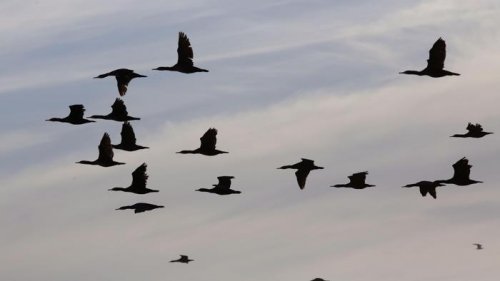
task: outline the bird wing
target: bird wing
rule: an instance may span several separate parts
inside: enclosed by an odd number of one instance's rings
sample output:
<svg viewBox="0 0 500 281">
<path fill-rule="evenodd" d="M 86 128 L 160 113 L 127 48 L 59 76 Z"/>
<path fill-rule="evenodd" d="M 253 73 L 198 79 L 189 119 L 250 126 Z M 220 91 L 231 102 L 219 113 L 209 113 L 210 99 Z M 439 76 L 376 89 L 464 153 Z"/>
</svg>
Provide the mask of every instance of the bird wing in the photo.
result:
<svg viewBox="0 0 500 281">
<path fill-rule="evenodd" d="M 200 148 L 203 150 L 215 150 L 217 140 L 216 137 L 217 133 L 217 129 L 213 128 L 209 128 L 205 133 L 200 139 L 201 143 Z"/>
<path fill-rule="evenodd" d="M 218 185 L 216 185 L 217 188 L 224 189 L 230 189 L 231 183 L 231 179 L 230 177 L 222 176 L 223 177 L 218 177 L 219 182 Z"/>
<path fill-rule="evenodd" d="M 136 139 L 135 134 L 131 125 L 129 122 L 124 122 L 122 126 L 121 135 L 122 141 L 120 141 L 124 144 L 129 144 L 133 145 L 136 144 Z"/>
<path fill-rule="evenodd" d="M 69 106 L 70 110 L 69 118 L 79 120 L 79 119 L 83 119 L 85 110 L 83 105 L 79 104 L 74 104 L 76 105 L 71 105 Z"/>
<path fill-rule="evenodd" d="M 365 185 L 366 175 L 369 173 L 367 172 L 358 172 L 360 173 L 356 173 L 348 177 L 350 180 L 351 184 L 355 186 L 358 185 L 360 186 Z"/>
<path fill-rule="evenodd" d="M 132 186 L 136 187 L 137 188 L 146 188 L 147 180 L 149 176 L 146 174 L 147 165 L 148 164 L 144 163 L 142 165 L 137 168 L 136 169 L 132 174 L 133 179 L 132 180 Z"/>
<path fill-rule="evenodd" d="M 123 100 L 119 98 L 117 98 L 111 107 L 112 109 L 112 114 L 120 116 L 128 116 L 128 113 L 125 105 Z"/>
<path fill-rule="evenodd" d="M 453 178 L 458 179 L 468 180 L 470 176 L 470 170 L 472 166 L 468 164 L 468 159 L 464 157 L 452 165 L 454 170 L 454 173 Z"/>
<path fill-rule="evenodd" d="M 437 70 L 442 70 L 444 67 L 444 63 L 446 56 L 446 46 L 445 41 L 441 38 L 439 38 L 434 44 L 432 48 L 429 51 L 429 59 L 427 60 L 428 64 L 427 67 L 428 69 Z"/>
<path fill-rule="evenodd" d="M 132 77 L 128 75 L 119 75 L 121 76 L 116 76 L 117 84 L 120 96 L 124 96 L 126 94 L 128 87 L 129 82 L 131 81 Z"/>
<path fill-rule="evenodd" d="M 433 188 L 428 188 L 427 191 L 435 200 L 437 197 L 436 189 L 435 187 Z"/>
<path fill-rule="evenodd" d="M 472 133 L 479 133 L 483 131 L 483 130 L 482 126 L 478 123 L 475 124 L 469 123 L 467 127 L 467 130 Z"/>
<path fill-rule="evenodd" d="M 192 62 L 193 56 L 193 52 L 189 39 L 185 33 L 181 32 L 179 32 L 179 37 L 177 53 L 178 53 L 178 64 L 181 64 L 193 66 L 193 60 Z"/>
<path fill-rule="evenodd" d="M 301 188 L 299 189 L 304 189 L 306 182 L 307 177 L 310 171 L 309 169 L 298 169 L 295 173 L 299 187 Z"/>
<path fill-rule="evenodd" d="M 189 259 L 187 255 L 180 255 L 180 259 L 185 260 Z"/>
<path fill-rule="evenodd" d="M 99 151 L 98 161 L 99 160 L 100 161 L 109 162 L 113 160 L 114 153 L 113 152 L 110 138 L 108 134 L 109 133 L 104 133 L 104 134 L 98 147 Z"/>
</svg>

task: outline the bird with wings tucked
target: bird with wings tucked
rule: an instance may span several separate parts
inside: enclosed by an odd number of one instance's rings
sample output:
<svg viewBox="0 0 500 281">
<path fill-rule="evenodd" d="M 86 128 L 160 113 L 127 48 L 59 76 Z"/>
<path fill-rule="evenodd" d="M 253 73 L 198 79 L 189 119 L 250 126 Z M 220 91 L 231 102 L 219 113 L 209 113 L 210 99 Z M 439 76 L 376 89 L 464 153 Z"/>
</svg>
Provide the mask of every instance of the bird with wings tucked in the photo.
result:
<svg viewBox="0 0 500 281">
<path fill-rule="evenodd" d="M 124 206 L 117 209 L 115 210 L 125 210 L 129 209 L 134 210 L 134 213 L 140 213 L 153 210 L 159 208 L 164 208 L 164 206 L 156 205 L 148 203 L 136 203 L 136 204 L 128 206 Z"/>
</svg>

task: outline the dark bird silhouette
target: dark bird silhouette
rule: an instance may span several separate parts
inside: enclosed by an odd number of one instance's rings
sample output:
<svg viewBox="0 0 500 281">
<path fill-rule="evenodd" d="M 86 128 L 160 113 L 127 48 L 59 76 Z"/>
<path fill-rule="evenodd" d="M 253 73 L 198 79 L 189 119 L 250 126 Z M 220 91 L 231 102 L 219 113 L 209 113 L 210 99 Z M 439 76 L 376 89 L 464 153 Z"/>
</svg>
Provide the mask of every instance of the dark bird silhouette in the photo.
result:
<svg viewBox="0 0 500 281">
<path fill-rule="evenodd" d="M 218 179 L 218 184 L 213 184 L 214 187 L 210 189 L 204 188 L 197 189 L 196 191 L 212 193 L 220 195 L 239 194 L 241 193 L 241 191 L 233 190 L 230 188 L 231 184 L 231 179 L 235 178 L 232 176 L 219 176 Z"/>
<path fill-rule="evenodd" d="M 372 187 L 376 185 L 374 185 L 366 184 L 365 182 L 368 172 L 364 171 L 366 172 L 359 172 L 352 175 L 348 177 L 350 181 L 349 183 L 345 184 L 337 184 L 330 187 L 343 187 L 357 189 L 363 189 L 367 187 Z"/>
<path fill-rule="evenodd" d="M 70 111 L 69 115 L 63 118 L 56 118 L 58 117 L 51 118 L 45 121 L 51 121 L 69 123 L 74 125 L 78 125 L 87 123 L 96 121 L 85 119 L 84 116 L 85 109 L 83 105 L 79 104 L 74 104 L 76 105 L 69 105 Z"/>
<path fill-rule="evenodd" d="M 176 71 L 188 74 L 198 72 L 208 72 L 208 70 L 199 68 L 193 65 L 193 51 L 189 40 L 186 34 L 182 32 L 179 32 L 179 37 L 177 53 L 178 53 L 178 60 L 176 64 L 171 67 L 159 67 L 152 70 L 161 70 Z"/>
<path fill-rule="evenodd" d="M 424 197 L 428 194 L 429 194 L 435 199 L 437 198 L 436 189 L 436 187 L 440 186 L 444 186 L 444 184 L 434 181 L 435 182 L 427 181 L 421 181 L 416 183 L 403 186 L 403 187 L 407 188 L 414 187 L 419 187 L 420 192 L 423 197 Z"/>
<path fill-rule="evenodd" d="M 127 110 L 127 109 L 123 101 L 119 98 L 117 98 L 111 107 L 112 108 L 112 112 L 107 115 L 94 115 L 89 117 L 89 118 L 100 119 L 112 120 L 122 122 L 132 120 L 140 120 L 140 118 L 134 117 L 129 116 Z"/>
<path fill-rule="evenodd" d="M 429 58 L 427 61 L 427 67 L 421 71 L 409 70 L 404 71 L 399 74 L 409 74 L 422 76 L 425 75 L 435 78 L 446 76 L 460 75 L 460 74 L 444 70 L 444 63 L 446 56 L 446 46 L 445 41 L 440 37 L 434 44 L 432 48 L 429 51 Z"/>
<path fill-rule="evenodd" d="M 469 138 L 481 138 L 489 134 L 494 134 L 491 132 L 484 132 L 482 127 L 479 123 L 473 124 L 469 122 L 467 128 L 466 128 L 468 132 L 465 134 L 455 134 L 450 137 Z"/>
<path fill-rule="evenodd" d="M 321 278 L 320 278 L 316 278 L 310 281 L 329 281 Z"/>
<path fill-rule="evenodd" d="M 114 153 L 113 152 L 110 138 L 108 134 L 106 133 L 105 132 L 98 147 L 99 153 L 98 159 L 91 161 L 83 160 L 75 163 L 93 165 L 97 165 L 105 167 L 109 167 L 112 166 L 126 164 L 121 162 L 117 162 L 113 160 Z"/>
<path fill-rule="evenodd" d="M 474 243 L 475 244 L 472 244 L 476 246 L 476 250 L 482 250 L 483 248 L 482 244 Z"/>
<path fill-rule="evenodd" d="M 183 150 L 176 153 L 187 154 L 201 154 L 209 156 L 212 156 L 223 153 L 227 153 L 229 152 L 221 151 L 216 149 L 216 145 L 217 139 L 216 140 L 217 130 L 214 128 L 209 128 L 205 133 L 200 139 L 201 142 L 200 147 L 194 150 Z"/>
<path fill-rule="evenodd" d="M 188 263 L 195 260 L 189 259 L 190 258 L 186 255 L 180 255 L 180 258 L 176 260 L 172 260 L 169 262 L 176 262 L 189 264 Z"/>
<path fill-rule="evenodd" d="M 164 208 L 164 206 L 162 206 L 146 203 L 136 203 L 136 204 L 128 206 L 124 206 L 117 209 L 115 210 L 125 210 L 130 209 L 134 210 L 134 213 L 141 213 L 147 211 L 153 210 L 159 208 Z"/>
<path fill-rule="evenodd" d="M 136 144 L 136 139 L 135 134 L 132 127 L 130 123 L 126 121 L 126 122 L 123 123 L 121 133 L 121 143 L 117 145 L 113 145 L 112 144 L 113 148 L 120 149 L 128 151 L 133 151 L 143 149 L 147 149 L 148 147 L 141 146 Z"/>
<path fill-rule="evenodd" d="M 314 161 L 309 159 L 301 158 L 302 161 L 292 165 L 287 165 L 277 168 L 280 169 L 298 169 L 295 173 L 297 180 L 299 186 L 301 190 L 304 189 L 306 182 L 307 177 L 310 172 L 310 171 L 318 169 L 324 169 L 323 167 L 315 166 Z"/>
<path fill-rule="evenodd" d="M 121 69 L 117 69 L 113 71 L 94 77 L 95 78 L 104 78 L 110 76 L 115 76 L 117 83 L 118 89 L 120 96 L 124 96 L 126 94 L 129 82 L 133 79 L 139 77 L 146 77 L 148 76 L 138 74 L 133 71 L 133 70 L 123 68 Z"/>
<path fill-rule="evenodd" d="M 468 160 L 468 159 L 464 157 L 458 161 L 454 164 L 452 166 L 454 170 L 454 172 L 453 177 L 447 180 L 441 180 L 435 181 L 439 183 L 449 184 L 453 184 L 461 186 L 465 186 L 477 183 L 482 183 L 482 181 L 471 180 L 470 177 L 470 172 L 472 165 L 469 165 Z"/>
<path fill-rule="evenodd" d="M 142 165 L 135 169 L 135 170 L 132 174 L 132 182 L 130 186 L 126 188 L 120 187 L 115 187 L 108 190 L 113 191 L 120 191 L 129 192 L 137 194 L 145 194 L 153 192 L 160 192 L 157 190 L 153 190 L 146 187 L 148 177 L 149 177 L 146 172 L 147 167 L 146 163 L 143 163 Z"/>
</svg>

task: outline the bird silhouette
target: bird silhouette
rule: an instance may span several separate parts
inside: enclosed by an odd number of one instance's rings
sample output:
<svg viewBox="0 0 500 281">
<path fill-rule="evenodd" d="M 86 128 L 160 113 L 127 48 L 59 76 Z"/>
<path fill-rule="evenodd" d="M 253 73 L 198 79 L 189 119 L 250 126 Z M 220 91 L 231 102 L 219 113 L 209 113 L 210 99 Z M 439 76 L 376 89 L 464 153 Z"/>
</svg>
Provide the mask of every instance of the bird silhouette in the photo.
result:
<svg viewBox="0 0 500 281">
<path fill-rule="evenodd" d="M 310 281 L 329 281 L 321 278 L 320 278 L 316 278 Z"/>
<path fill-rule="evenodd" d="M 460 75 L 460 74 L 444 70 L 444 63 L 446 56 L 446 45 L 445 41 L 440 37 L 434 44 L 432 48 L 429 51 L 429 58 L 427 61 L 427 67 L 421 71 L 409 70 L 404 71 L 399 74 L 409 74 L 422 76 L 425 75 L 435 78 L 446 76 Z"/>
<path fill-rule="evenodd" d="M 277 168 L 280 169 L 294 169 L 298 170 L 295 173 L 297 180 L 299 186 L 301 190 L 304 189 L 306 182 L 307 177 L 310 172 L 310 171 L 318 169 L 324 169 L 325 168 L 321 167 L 315 165 L 313 160 L 305 159 L 306 158 L 301 158 L 302 161 L 292 165 L 287 165 Z"/>
<path fill-rule="evenodd" d="M 436 189 L 436 187 L 440 186 L 444 186 L 444 184 L 434 181 L 435 182 L 429 181 L 421 181 L 416 183 L 403 186 L 405 188 L 415 187 L 419 187 L 420 192 L 423 197 L 424 197 L 428 194 L 429 194 L 435 199 L 437 198 Z"/>
<path fill-rule="evenodd" d="M 113 152 L 110 138 L 108 134 L 106 133 L 105 132 L 98 147 L 99 153 L 98 159 L 91 161 L 83 160 L 75 163 L 93 165 L 97 165 L 105 167 L 109 167 L 112 166 L 126 164 L 121 162 L 117 162 L 113 160 L 114 153 Z"/>
<path fill-rule="evenodd" d="M 133 70 L 123 68 L 121 69 L 117 69 L 113 71 L 103 74 L 99 75 L 93 78 L 104 78 L 110 76 L 115 76 L 117 83 L 117 85 L 120 96 L 124 96 L 126 94 L 129 82 L 133 79 L 139 77 L 147 77 L 147 76 L 135 73 Z"/>
<path fill-rule="evenodd" d="M 174 66 L 170 67 L 158 67 L 152 70 L 158 70 L 163 71 L 163 70 L 180 72 L 188 74 L 198 72 L 208 72 L 208 70 L 199 68 L 193 65 L 193 51 L 189 40 L 186 34 L 182 32 L 179 32 L 179 37 L 177 53 L 178 53 L 178 61 Z"/>
<path fill-rule="evenodd" d="M 95 115 L 88 117 L 90 118 L 99 119 L 112 120 L 122 122 L 132 120 L 140 120 L 140 118 L 134 117 L 129 116 L 127 110 L 127 109 L 124 103 L 120 98 L 116 98 L 116 99 L 112 106 L 111 105 L 112 111 L 112 112 L 107 115 Z"/>
<path fill-rule="evenodd" d="M 96 121 L 85 119 L 84 116 L 85 109 L 83 105 L 79 104 L 74 104 L 76 105 L 69 105 L 70 111 L 69 115 L 63 118 L 56 118 L 58 117 L 51 118 L 45 121 L 51 121 L 69 123 L 74 125 L 78 125 L 87 123 Z"/>
<path fill-rule="evenodd" d="M 194 150 L 183 150 L 176 153 L 185 154 L 200 154 L 208 156 L 214 156 L 218 154 L 227 153 L 229 152 L 221 151 L 216 149 L 216 143 L 217 141 L 216 136 L 218 131 L 214 128 L 209 128 L 205 133 L 200 139 L 201 142 L 200 147 Z"/>
<path fill-rule="evenodd" d="M 470 172 L 472 165 L 469 165 L 468 160 L 468 159 L 464 157 L 458 161 L 454 164 L 452 166 L 454 170 L 454 172 L 453 177 L 447 180 L 441 180 L 435 181 L 439 183 L 449 184 L 453 184 L 461 186 L 465 186 L 477 183 L 482 183 L 482 181 L 478 181 L 470 179 Z"/>
<path fill-rule="evenodd" d="M 348 177 L 350 181 L 349 183 L 345 184 L 337 184 L 330 187 L 339 187 L 337 188 L 343 187 L 357 189 L 363 189 L 367 187 L 372 187 L 376 185 L 374 185 L 366 184 L 365 182 L 368 172 L 364 171 L 366 172 L 361 172 L 355 173 Z"/>
<path fill-rule="evenodd" d="M 481 138 L 489 134 L 494 134 L 491 132 L 484 132 L 482 127 L 479 123 L 473 124 L 469 122 L 467 127 L 466 128 L 468 132 L 465 134 L 455 134 L 450 137 L 469 138 Z"/>
<path fill-rule="evenodd" d="M 475 244 L 472 244 L 476 246 L 476 250 L 482 250 L 483 248 L 482 244 L 474 243 Z"/>
<path fill-rule="evenodd" d="M 121 143 L 117 145 L 113 145 L 112 144 L 113 148 L 129 151 L 134 151 L 142 149 L 146 149 L 150 147 L 146 147 L 142 146 L 136 144 L 136 139 L 135 134 L 132 127 L 130 123 L 126 121 L 126 122 L 123 123 L 121 133 Z"/>
<path fill-rule="evenodd" d="M 149 177 L 146 172 L 147 167 L 146 163 L 143 163 L 142 165 L 135 169 L 133 173 L 132 174 L 132 182 L 130 186 L 125 188 L 121 187 L 115 187 L 108 190 L 113 191 L 118 191 L 129 192 L 137 194 L 145 194 L 153 192 L 160 192 L 157 190 L 153 190 L 146 187 L 148 177 Z"/>
<path fill-rule="evenodd" d="M 219 176 L 218 179 L 218 184 L 213 184 L 214 187 L 210 189 L 204 188 L 197 189 L 196 191 L 212 193 L 220 195 L 239 194 L 241 193 L 241 191 L 233 190 L 230 188 L 231 184 L 231 179 L 235 178 L 232 176 Z"/>
<path fill-rule="evenodd" d="M 190 258 L 186 255 L 180 255 L 180 258 L 176 260 L 172 260 L 169 262 L 176 262 L 189 264 L 188 263 L 195 260 L 189 259 Z"/>
<path fill-rule="evenodd" d="M 153 210 L 159 208 L 164 208 L 164 206 L 161 206 L 148 203 L 136 203 L 136 204 L 128 206 L 124 206 L 117 209 L 115 210 L 125 210 L 130 209 L 134 210 L 134 213 L 141 213 L 147 211 Z"/>
</svg>

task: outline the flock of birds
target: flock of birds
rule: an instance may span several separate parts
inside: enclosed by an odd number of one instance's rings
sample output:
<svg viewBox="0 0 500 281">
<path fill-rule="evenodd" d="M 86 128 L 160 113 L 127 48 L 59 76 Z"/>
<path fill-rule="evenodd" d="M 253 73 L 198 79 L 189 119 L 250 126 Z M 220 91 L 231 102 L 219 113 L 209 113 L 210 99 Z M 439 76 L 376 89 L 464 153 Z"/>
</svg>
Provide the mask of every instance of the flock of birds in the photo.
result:
<svg viewBox="0 0 500 281">
<path fill-rule="evenodd" d="M 106 115 L 93 115 L 88 118 L 111 120 L 123 122 L 121 133 L 121 143 L 112 145 L 108 132 L 104 134 L 98 147 L 99 153 L 97 159 L 92 161 L 84 160 L 75 163 L 107 167 L 126 164 L 114 160 L 113 148 L 128 151 L 135 151 L 149 148 L 144 146 L 138 145 L 133 128 L 129 121 L 140 120 L 140 118 L 129 116 L 124 101 L 118 97 L 111 107 L 113 111 Z M 437 198 L 436 188 L 449 184 L 465 186 L 482 182 L 470 178 L 471 166 L 465 156 L 452 165 L 454 172 L 451 178 L 431 181 L 425 180 L 403 186 L 405 188 L 418 187 L 421 195 L 424 197 L 428 194 L 435 199 Z M 459 74 L 444 69 L 444 63 L 446 55 L 446 45 L 443 39 L 439 37 L 430 50 L 426 68 L 420 71 L 412 70 L 407 70 L 399 73 L 412 75 L 427 76 L 437 78 L 447 76 L 458 76 Z M 185 33 L 180 31 L 177 50 L 178 56 L 177 63 L 170 67 L 158 67 L 152 70 L 167 71 L 175 71 L 188 74 L 199 72 L 208 72 L 208 70 L 196 67 L 193 63 L 193 51 L 189 40 Z M 144 194 L 160 191 L 146 188 L 148 178 L 147 169 L 147 163 L 142 164 L 132 172 L 132 183 L 127 187 L 115 187 L 108 190 L 127 192 L 138 194 Z M 209 128 L 200 139 L 200 146 L 193 150 L 183 150 L 176 153 L 183 154 L 200 154 L 208 156 L 213 156 L 229 152 L 216 149 L 217 135 L 217 129 Z M 131 79 L 146 77 L 129 69 L 123 68 L 99 75 L 93 78 L 105 78 L 111 76 L 116 78 L 119 96 L 125 96 Z M 294 169 L 299 189 L 305 189 L 306 179 L 311 171 L 324 168 L 315 165 L 313 160 L 302 158 L 301 162 L 280 167 L 277 169 Z M 96 121 L 84 118 L 85 107 L 81 104 L 69 105 L 70 111 L 69 115 L 63 118 L 51 118 L 47 120 L 78 125 L 95 122 Z M 220 195 L 240 194 L 242 192 L 231 189 L 231 180 L 234 176 L 218 176 L 218 183 L 213 185 L 213 188 L 201 188 L 195 191 L 212 193 Z M 342 188 L 363 189 L 374 185 L 365 183 L 368 171 L 354 173 L 348 177 L 350 182 L 343 184 L 336 184 L 331 187 Z M 485 132 L 480 124 L 469 123 L 466 128 L 467 132 L 463 134 L 455 134 L 450 137 L 463 138 L 481 138 L 493 132 Z M 139 213 L 165 207 L 148 203 L 138 203 L 121 207 L 116 210 L 132 210 L 136 213 Z M 194 261 L 187 256 L 182 254 L 180 258 L 171 262 L 187 263 Z M 481 244 L 474 244 L 478 250 L 484 249 Z M 321 278 L 316 278 L 311 281 L 328 281 Z"/>
</svg>

